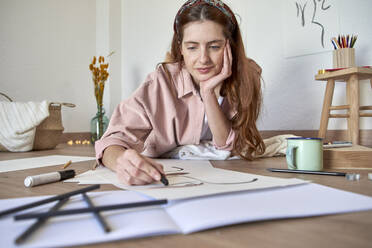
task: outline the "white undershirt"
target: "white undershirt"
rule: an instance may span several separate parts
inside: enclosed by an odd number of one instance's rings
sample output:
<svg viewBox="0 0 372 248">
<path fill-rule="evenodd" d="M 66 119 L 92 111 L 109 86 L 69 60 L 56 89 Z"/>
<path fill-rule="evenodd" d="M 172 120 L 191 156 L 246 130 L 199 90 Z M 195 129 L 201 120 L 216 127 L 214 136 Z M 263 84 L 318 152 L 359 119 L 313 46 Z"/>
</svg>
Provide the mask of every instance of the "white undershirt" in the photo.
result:
<svg viewBox="0 0 372 248">
<path fill-rule="evenodd" d="M 212 140 L 212 134 L 209 127 L 206 112 L 204 115 L 204 119 L 201 133 L 201 137 L 200 140 Z M 218 102 L 220 107 L 223 101 L 224 97 L 220 96 L 219 95 Z"/>
</svg>

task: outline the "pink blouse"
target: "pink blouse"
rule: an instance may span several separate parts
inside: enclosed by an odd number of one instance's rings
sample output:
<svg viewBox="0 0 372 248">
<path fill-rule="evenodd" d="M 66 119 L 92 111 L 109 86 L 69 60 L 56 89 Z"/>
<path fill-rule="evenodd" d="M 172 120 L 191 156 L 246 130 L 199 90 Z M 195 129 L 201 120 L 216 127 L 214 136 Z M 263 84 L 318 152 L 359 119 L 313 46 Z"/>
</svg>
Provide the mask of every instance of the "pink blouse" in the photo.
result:
<svg viewBox="0 0 372 248">
<path fill-rule="evenodd" d="M 117 145 L 127 148 L 134 149 L 149 157 L 157 157 L 164 153 L 169 151 L 180 145 L 195 144 L 199 144 L 200 140 L 205 112 L 204 106 L 201 98 L 197 90 L 194 86 L 191 76 L 185 68 L 179 69 L 178 64 L 167 64 L 168 75 L 163 66 L 159 66 L 153 73 L 149 74 L 145 81 L 132 95 L 129 99 L 123 101 L 117 106 L 112 115 L 108 128 L 100 140 L 96 141 L 95 146 L 97 160 L 101 159 L 104 151 L 108 146 Z M 219 149 L 228 150 L 232 150 L 235 137 L 235 132 L 231 129 L 225 145 L 221 146 L 214 145 Z M 224 100 L 221 105 L 222 111 L 230 121 L 236 112 L 232 109 L 227 100 Z M 170 75 L 173 80 L 168 80 Z"/>
</svg>

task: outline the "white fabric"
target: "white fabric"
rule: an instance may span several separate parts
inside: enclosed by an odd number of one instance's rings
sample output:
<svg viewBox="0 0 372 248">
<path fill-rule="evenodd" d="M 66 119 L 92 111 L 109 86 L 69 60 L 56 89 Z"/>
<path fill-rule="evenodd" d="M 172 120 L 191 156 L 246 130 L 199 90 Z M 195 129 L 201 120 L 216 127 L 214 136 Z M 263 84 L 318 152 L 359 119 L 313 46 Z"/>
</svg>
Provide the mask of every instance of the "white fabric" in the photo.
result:
<svg viewBox="0 0 372 248">
<path fill-rule="evenodd" d="M 180 146 L 169 152 L 161 156 L 167 158 L 177 159 L 192 160 L 219 160 L 236 159 L 240 158 L 237 156 L 231 157 L 231 151 L 219 150 L 214 147 L 211 141 L 201 141 L 199 145 L 188 145 Z M 286 135 L 280 135 L 269 138 L 264 140 L 266 147 L 265 153 L 261 155 L 257 155 L 254 157 L 266 157 L 281 156 L 286 154 L 287 143 L 286 139 L 292 137 L 298 137 L 294 135 L 288 134 Z"/>
<path fill-rule="evenodd" d="M 171 151 L 167 153 L 162 155 L 162 157 L 167 158 L 177 159 L 192 160 L 225 160 L 229 158 L 232 152 L 223 150 L 219 150 L 213 145 L 212 141 L 201 141 L 199 145 L 188 145 L 180 146 Z"/>
<path fill-rule="evenodd" d="M 10 102 L 0 101 L 0 143 L 6 150 L 14 152 L 20 152 L 32 150 L 36 128 L 43 120 L 49 116 L 49 104 L 47 101 L 39 102 Z"/>
</svg>

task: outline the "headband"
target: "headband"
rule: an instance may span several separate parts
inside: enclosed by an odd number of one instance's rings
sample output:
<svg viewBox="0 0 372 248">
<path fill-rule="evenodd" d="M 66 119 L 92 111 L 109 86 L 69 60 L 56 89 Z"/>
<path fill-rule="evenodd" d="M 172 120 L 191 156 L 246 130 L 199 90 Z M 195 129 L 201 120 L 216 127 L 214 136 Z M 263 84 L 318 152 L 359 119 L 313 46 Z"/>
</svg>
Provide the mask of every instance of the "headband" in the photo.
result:
<svg viewBox="0 0 372 248">
<path fill-rule="evenodd" d="M 229 18 L 234 27 L 235 27 L 235 23 L 234 18 L 233 20 L 234 15 L 227 5 L 226 5 L 220 0 L 188 0 L 180 9 L 177 14 L 175 18 L 174 26 L 174 30 L 177 34 L 178 33 L 179 17 L 185 10 L 202 4 L 207 4 L 214 7 L 218 9 Z"/>
</svg>

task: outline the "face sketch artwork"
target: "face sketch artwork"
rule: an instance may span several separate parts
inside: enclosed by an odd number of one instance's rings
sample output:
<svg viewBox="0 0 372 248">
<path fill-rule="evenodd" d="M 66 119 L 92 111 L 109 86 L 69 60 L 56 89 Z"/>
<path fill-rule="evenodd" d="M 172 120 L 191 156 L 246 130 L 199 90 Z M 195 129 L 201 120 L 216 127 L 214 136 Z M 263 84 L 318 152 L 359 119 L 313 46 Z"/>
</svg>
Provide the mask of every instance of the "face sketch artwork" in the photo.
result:
<svg viewBox="0 0 372 248">
<path fill-rule="evenodd" d="M 327 5 L 326 0 L 312 0 L 313 9 L 312 10 L 312 15 L 310 24 L 316 25 L 320 27 L 320 42 L 323 48 L 324 48 L 324 44 L 325 26 L 318 19 L 319 14 L 322 12 L 326 11 L 331 8 L 331 4 Z M 309 1 L 305 1 L 305 3 L 297 2 L 296 0 L 295 4 L 296 4 L 297 17 L 300 18 L 301 22 L 301 26 L 304 27 L 306 26 L 306 9 L 308 2 Z"/>
</svg>

